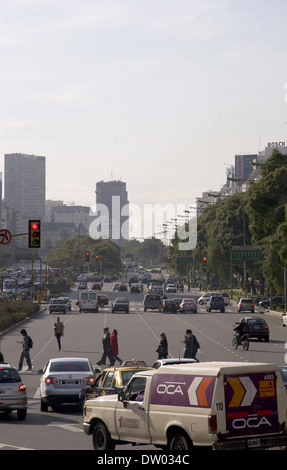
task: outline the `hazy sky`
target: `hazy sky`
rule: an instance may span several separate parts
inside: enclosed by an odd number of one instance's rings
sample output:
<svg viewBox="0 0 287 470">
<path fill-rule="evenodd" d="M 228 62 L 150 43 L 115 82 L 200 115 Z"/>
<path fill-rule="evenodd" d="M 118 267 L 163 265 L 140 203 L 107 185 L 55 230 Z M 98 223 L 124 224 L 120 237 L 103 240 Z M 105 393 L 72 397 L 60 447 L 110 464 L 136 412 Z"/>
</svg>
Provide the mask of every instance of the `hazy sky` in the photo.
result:
<svg viewBox="0 0 287 470">
<path fill-rule="evenodd" d="M 234 164 L 234 155 L 240 153 L 255 153 L 264 148 L 268 141 L 287 140 L 287 4 L 285 0 L 102 0 L 0 0 L 0 171 L 4 171 L 4 154 L 16 152 L 46 156 L 47 199 L 61 199 L 65 202 L 91 206 L 95 203 L 95 184 L 99 180 L 121 179 L 126 182 L 130 201 L 134 203 L 156 203 L 193 204 L 203 191 L 218 190 L 225 183 L 227 165 Z"/>
</svg>

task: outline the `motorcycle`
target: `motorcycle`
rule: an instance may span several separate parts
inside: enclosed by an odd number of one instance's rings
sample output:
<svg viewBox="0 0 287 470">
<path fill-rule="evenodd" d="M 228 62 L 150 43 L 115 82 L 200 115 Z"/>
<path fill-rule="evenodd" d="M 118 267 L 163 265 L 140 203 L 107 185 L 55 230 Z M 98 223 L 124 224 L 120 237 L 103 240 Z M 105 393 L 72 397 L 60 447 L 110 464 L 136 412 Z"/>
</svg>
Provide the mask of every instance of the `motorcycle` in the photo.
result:
<svg viewBox="0 0 287 470">
<path fill-rule="evenodd" d="M 246 352 L 249 348 L 249 341 L 248 336 L 247 334 L 239 335 L 237 329 L 237 327 L 234 328 L 234 333 L 232 341 L 232 345 L 234 349 L 238 349 L 236 348 L 241 345 Z"/>
</svg>

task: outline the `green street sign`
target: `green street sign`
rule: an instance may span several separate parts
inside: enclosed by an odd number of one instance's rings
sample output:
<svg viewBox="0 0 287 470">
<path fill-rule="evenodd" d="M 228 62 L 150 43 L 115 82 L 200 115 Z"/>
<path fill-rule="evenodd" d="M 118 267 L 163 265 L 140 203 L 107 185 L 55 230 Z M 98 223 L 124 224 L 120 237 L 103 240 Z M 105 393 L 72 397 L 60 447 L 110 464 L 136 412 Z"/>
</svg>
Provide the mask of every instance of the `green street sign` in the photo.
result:
<svg viewBox="0 0 287 470">
<path fill-rule="evenodd" d="M 263 259 L 263 255 L 262 253 L 261 246 L 233 246 L 232 249 L 232 260 L 254 261 L 261 260 Z"/>
<path fill-rule="evenodd" d="M 188 256 L 184 257 L 177 257 L 177 263 L 180 264 L 188 264 L 192 262 L 192 258 L 191 256 Z"/>
</svg>

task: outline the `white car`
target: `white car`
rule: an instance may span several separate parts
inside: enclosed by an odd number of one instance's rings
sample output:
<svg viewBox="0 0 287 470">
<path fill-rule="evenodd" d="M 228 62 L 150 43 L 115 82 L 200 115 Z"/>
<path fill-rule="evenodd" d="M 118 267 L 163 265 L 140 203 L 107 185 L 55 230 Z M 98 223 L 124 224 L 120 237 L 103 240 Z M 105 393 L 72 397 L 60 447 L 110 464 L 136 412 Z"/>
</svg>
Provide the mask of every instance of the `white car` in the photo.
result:
<svg viewBox="0 0 287 470">
<path fill-rule="evenodd" d="M 166 292 L 172 293 L 176 293 L 177 292 L 176 287 L 174 284 L 167 284 L 166 289 L 165 288 Z"/>
<path fill-rule="evenodd" d="M 283 313 L 285 314 L 282 314 L 282 325 L 284 328 L 287 324 L 287 313 Z"/>
<path fill-rule="evenodd" d="M 40 389 L 41 411 L 48 411 L 48 406 L 51 406 L 53 410 L 57 405 L 65 403 L 79 403 L 79 394 L 83 387 L 91 382 L 92 383 L 95 377 L 95 373 L 89 359 L 78 357 L 69 357 L 65 358 L 56 358 L 50 359 L 43 370 L 37 372 L 42 375 L 40 379 Z"/>
<path fill-rule="evenodd" d="M 210 297 L 210 293 L 207 293 L 203 295 L 198 299 L 198 304 L 203 305 L 201 304 L 206 304 Z"/>
<path fill-rule="evenodd" d="M 17 412 L 18 420 L 23 420 L 26 418 L 27 410 L 27 404 L 28 400 L 27 396 L 26 387 L 21 378 L 18 372 L 15 367 L 8 363 L 0 363 L 0 412 L 10 413 L 14 410 L 18 411 Z"/>
</svg>

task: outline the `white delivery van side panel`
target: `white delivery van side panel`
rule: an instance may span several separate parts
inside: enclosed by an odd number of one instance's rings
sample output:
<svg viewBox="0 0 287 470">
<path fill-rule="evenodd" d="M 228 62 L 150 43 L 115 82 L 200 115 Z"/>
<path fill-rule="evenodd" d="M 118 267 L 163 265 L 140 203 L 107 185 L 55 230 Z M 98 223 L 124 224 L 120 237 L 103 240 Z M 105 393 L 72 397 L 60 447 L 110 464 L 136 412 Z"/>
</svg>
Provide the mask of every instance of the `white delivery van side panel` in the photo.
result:
<svg viewBox="0 0 287 470">
<path fill-rule="evenodd" d="M 163 374 L 162 372 L 154 375 L 152 389 L 150 393 L 150 409 L 149 413 L 150 423 L 150 430 L 153 444 L 167 444 L 167 435 L 170 436 L 176 432 L 176 428 L 183 430 L 189 437 L 195 445 L 212 445 L 212 436 L 209 431 L 209 417 L 211 413 L 211 407 L 216 381 L 216 375 L 205 375 L 196 370 L 193 372 L 193 367 L 181 369 L 180 367 L 173 373 L 168 373 L 167 367 Z"/>
</svg>

